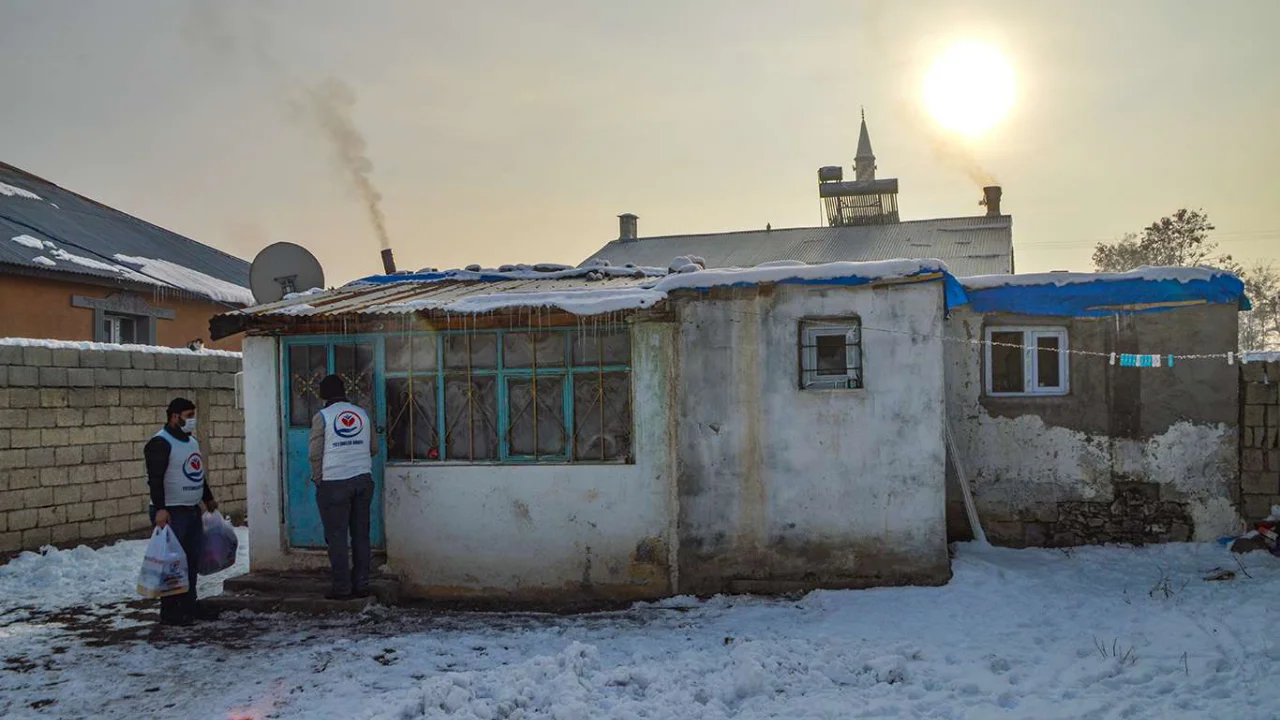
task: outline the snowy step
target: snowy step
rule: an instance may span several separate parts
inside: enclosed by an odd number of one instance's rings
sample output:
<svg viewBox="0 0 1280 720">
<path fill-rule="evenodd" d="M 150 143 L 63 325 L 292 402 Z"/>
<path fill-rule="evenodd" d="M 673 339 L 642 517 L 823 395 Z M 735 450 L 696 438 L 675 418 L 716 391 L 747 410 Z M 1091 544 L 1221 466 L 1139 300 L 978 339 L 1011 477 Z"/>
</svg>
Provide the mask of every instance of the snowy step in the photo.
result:
<svg viewBox="0 0 1280 720">
<path fill-rule="evenodd" d="M 203 598 L 203 602 L 224 611 L 247 610 L 259 612 L 294 612 L 314 614 L 357 612 L 371 604 L 396 605 L 400 602 L 399 582 L 392 577 L 376 576 L 371 580 L 370 589 L 373 595 L 368 598 L 345 600 L 330 600 L 323 597 L 329 589 L 328 573 L 288 573 L 259 571 L 225 580 L 222 595 Z"/>
</svg>

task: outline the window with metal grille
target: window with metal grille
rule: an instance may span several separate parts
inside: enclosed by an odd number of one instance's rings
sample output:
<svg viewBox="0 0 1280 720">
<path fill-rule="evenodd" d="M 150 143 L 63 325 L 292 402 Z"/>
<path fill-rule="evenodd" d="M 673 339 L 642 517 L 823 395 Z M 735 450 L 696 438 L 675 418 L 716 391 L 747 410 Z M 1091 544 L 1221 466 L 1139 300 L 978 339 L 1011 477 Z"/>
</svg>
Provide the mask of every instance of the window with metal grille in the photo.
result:
<svg viewBox="0 0 1280 720">
<path fill-rule="evenodd" d="M 864 387 L 863 383 L 860 320 L 856 318 L 843 318 L 831 320 L 806 320 L 801 323 L 801 387 L 805 389 L 855 389 Z"/>
<path fill-rule="evenodd" d="M 626 327 L 599 329 L 557 329 L 388 334 L 385 341 L 385 368 L 388 459 L 395 461 L 536 462 L 610 462 L 631 460 L 630 332 Z"/>
<path fill-rule="evenodd" d="M 986 387 L 989 396 L 1041 395 L 1066 395 L 1069 389 L 1067 329 L 1058 327 L 987 327 L 985 333 Z"/>
</svg>

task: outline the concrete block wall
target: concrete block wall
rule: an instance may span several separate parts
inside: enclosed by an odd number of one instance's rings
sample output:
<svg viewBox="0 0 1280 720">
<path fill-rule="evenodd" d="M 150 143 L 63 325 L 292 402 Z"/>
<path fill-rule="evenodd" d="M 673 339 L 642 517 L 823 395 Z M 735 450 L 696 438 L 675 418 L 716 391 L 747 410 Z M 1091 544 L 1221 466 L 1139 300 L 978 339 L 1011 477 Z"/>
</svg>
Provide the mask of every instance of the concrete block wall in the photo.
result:
<svg viewBox="0 0 1280 720">
<path fill-rule="evenodd" d="M 1247 522 L 1255 522 L 1269 516 L 1271 505 L 1280 505 L 1280 362 L 1242 362 L 1240 373 L 1241 381 L 1240 390 L 1241 410 L 1240 507 L 1242 515 Z"/>
<path fill-rule="evenodd" d="M 27 347 L 0 342 L 0 554 L 37 549 L 47 544 L 68 545 L 144 532 L 148 527 L 148 495 L 142 449 L 164 423 L 164 410 L 173 396 L 187 397 L 197 404 L 199 438 L 205 456 L 210 484 L 224 511 L 239 518 L 244 516 L 245 492 L 244 426 L 242 413 L 235 408 L 235 376 L 242 364 L 236 355 L 175 351 L 157 352 L 59 347 Z"/>
</svg>

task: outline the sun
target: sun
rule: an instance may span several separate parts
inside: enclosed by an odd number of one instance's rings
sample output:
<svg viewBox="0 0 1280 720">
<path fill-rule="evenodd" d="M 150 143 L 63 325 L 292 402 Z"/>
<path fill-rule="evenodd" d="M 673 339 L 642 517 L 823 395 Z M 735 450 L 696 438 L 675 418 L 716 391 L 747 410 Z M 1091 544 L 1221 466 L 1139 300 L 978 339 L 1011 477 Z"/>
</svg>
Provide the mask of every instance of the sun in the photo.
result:
<svg viewBox="0 0 1280 720">
<path fill-rule="evenodd" d="M 1004 56 L 995 48 L 979 42 L 965 41 L 952 46 L 935 60 L 924 78 L 923 97 L 926 108 L 936 121 L 945 128 L 968 137 L 980 136 L 1003 120 L 1013 105 L 1015 93 L 1013 70 Z"/>
</svg>

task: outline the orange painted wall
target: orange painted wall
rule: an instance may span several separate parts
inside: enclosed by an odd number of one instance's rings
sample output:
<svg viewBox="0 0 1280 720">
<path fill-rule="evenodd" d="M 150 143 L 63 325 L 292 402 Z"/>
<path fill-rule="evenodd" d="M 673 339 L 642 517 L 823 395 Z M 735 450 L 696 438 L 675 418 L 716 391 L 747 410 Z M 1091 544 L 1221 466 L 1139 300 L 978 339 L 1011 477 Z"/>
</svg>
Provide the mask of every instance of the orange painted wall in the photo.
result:
<svg viewBox="0 0 1280 720">
<path fill-rule="evenodd" d="M 94 341 L 93 313 L 92 309 L 72 307 L 71 300 L 73 295 L 102 299 L 118 289 L 84 283 L 56 281 L 52 279 L 0 274 L 0 337 L 18 337 L 78 341 Z M 157 340 L 160 345 L 183 348 L 195 338 L 203 338 L 206 348 L 240 351 L 241 336 L 234 336 L 215 343 L 209 341 L 209 318 L 229 308 L 213 303 L 148 295 L 140 291 L 134 291 L 154 307 L 174 310 L 175 320 L 157 320 Z"/>
</svg>

